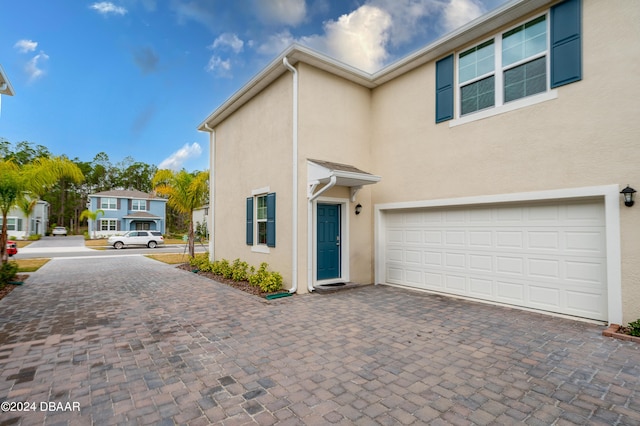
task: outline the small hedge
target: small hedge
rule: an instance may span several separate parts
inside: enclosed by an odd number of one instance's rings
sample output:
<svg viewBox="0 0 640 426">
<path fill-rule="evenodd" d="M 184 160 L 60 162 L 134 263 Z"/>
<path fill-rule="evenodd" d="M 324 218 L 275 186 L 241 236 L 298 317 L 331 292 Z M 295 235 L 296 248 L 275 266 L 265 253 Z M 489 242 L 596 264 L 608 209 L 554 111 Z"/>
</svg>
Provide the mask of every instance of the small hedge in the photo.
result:
<svg viewBox="0 0 640 426">
<path fill-rule="evenodd" d="M 628 327 L 630 335 L 640 337 L 640 319 L 637 320 L 629 323 Z"/>
<path fill-rule="evenodd" d="M 17 262 L 10 261 L 5 263 L 0 266 L 0 288 L 1 288 L 14 278 L 19 268 Z"/>
<path fill-rule="evenodd" d="M 231 263 L 227 260 L 223 259 L 210 262 L 206 253 L 201 253 L 191 258 L 189 262 L 190 266 L 200 271 L 212 273 L 234 281 L 248 281 L 250 285 L 260 288 L 263 292 L 267 293 L 276 292 L 282 289 L 283 279 L 280 273 L 272 271 L 268 271 L 268 264 L 264 261 L 257 270 L 246 262 L 236 259 Z"/>
</svg>

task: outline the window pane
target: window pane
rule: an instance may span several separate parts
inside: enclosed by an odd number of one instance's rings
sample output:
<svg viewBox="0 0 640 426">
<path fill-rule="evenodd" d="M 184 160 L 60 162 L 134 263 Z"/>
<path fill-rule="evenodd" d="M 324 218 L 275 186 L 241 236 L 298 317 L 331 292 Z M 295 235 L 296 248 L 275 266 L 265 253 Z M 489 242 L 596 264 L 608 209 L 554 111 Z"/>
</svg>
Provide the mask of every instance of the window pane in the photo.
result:
<svg viewBox="0 0 640 426">
<path fill-rule="evenodd" d="M 505 79 L 504 98 L 505 102 L 507 102 L 538 93 L 546 91 L 546 58 L 543 57 L 521 65 L 509 70 L 505 71 L 504 75 Z"/>
<path fill-rule="evenodd" d="M 265 222 L 258 222 L 258 244 L 266 244 L 267 242 L 267 223 Z"/>
<path fill-rule="evenodd" d="M 494 106 L 495 100 L 495 91 L 494 87 L 495 83 L 495 78 L 492 76 L 467 85 L 461 88 L 461 113 L 462 115 L 477 111 L 486 108 Z"/>
<path fill-rule="evenodd" d="M 491 72 L 494 71 L 494 44 L 493 39 L 484 43 L 466 51 L 460 54 L 459 59 L 459 81 L 462 83 Z"/>
<path fill-rule="evenodd" d="M 257 197 L 257 218 L 258 220 L 262 220 L 267 218 L 267 213 L 266 196 L 261 196 Z"/>
<path fill-rule="evenodd" d="M 516 62 L 521 61 L 529 57 L 545 51 L 547 48 L 546 23 L 546 17 L 542 16 L 536 19 L 518 27 L 504 34 L 502 44 L 502 65 L 507 66 Z"/>
</svg>

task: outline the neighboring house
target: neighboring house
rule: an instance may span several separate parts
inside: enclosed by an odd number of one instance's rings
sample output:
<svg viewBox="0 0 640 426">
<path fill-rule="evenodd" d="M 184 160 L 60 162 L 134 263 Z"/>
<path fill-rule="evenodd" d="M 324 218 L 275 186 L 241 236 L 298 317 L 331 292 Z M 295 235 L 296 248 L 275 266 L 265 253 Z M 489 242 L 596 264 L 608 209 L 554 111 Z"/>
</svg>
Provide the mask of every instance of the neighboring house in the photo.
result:
<svg viewBox="0 0 640 426">
<path fill-rule="evenodd" d="M 154 230 L 166 233 L 166 199 L 155 197 L 151 194 L 139 191 L 125 190 L 110 190 L 89 195 L 88 209 L 93 212 L 103 210 L 105 215 L 99 214 L 97 220 L 97 227 L 94 227 L 93 221 L 89 221 L 89 235 L 93 238 L 94 232 L 99 237 L 106 237 L 119 234 L 132 230 Z"/>
<path fill-rule="evenodd" d="M 45 236 L 48 228 L 49 207 L 49 203 L 42 200 L 38 200 L 32 212 L 29 217 L 25 217 L 24 213 L 18 208 L 14 207 L 9 211 L 7 219 L 7 234 L 9 238 L 26 239 L 31 235 L 36 235 Z M 2 223 L 2 218 L 0 215 L 0 226 Z"/>
<path fill-rule="evenodd" d="M 209 206 L 208 205 L 195 209 L 194 209 L 192 217 L 195 232 L 199 228 L 197 227 L 204 225 L 207 233 L 207 238 L 210 233 L 209 214 Z"/>
<path fill-rule="evenodd" d="M 289 48 L 201 123 L 198 130 L 211 132 L 211 258 L 241 259 L 255 265 L 264 262 L 283 274 L 285 286 L 301 294 L 321 285 L 345 282 L 386 284 L 614 323 L 630 322 L 640 317 L 640 207 L 625 207 L 619 192 L 628 185 L 640 187 L 638 102 L 640 91 L 634 72 L 640 65 L 640 2 L 623 0 L 597 1 L 514 0 L 372 75 L 295 44 Z"/>
</svg>

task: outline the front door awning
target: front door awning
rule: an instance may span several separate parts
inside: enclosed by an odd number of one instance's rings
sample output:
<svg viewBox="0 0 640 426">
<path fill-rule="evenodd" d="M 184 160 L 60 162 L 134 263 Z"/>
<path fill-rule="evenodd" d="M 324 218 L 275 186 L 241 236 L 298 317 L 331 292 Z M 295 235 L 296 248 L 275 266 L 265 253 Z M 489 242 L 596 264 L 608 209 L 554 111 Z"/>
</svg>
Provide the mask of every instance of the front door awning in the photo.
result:
<svg viewBox="0 0 640 426">
<path fill-rule="evenodd" d="M 365 185 L 374 184 L 380 181 L 381 177 L 363 171 L 351 165 L 312 159 L 308 159 L 308 199 L 314 199 L 332 186 L 343 186 L 351 188 L 351 201 L 355 202 L 355 196 L 360 189 Z M 316 192 L 316 187 L 321 184 L 325 184 L 322 188 Z"/>
</svg>

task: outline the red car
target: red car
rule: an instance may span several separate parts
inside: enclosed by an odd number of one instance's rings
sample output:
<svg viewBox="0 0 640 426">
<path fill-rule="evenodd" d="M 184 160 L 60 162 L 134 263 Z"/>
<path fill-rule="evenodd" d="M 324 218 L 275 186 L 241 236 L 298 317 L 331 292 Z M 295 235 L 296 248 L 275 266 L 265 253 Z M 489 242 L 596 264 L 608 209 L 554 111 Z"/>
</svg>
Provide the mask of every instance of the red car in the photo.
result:
<svg viewBox="0 0 640 426">
<path fill-rule="evenodd" d="M 7 252 L 8 256 L 12 256 L 18 253 L 17 243 L 15 241 L 9 240 L 7 242 Z"/>
</svg>

